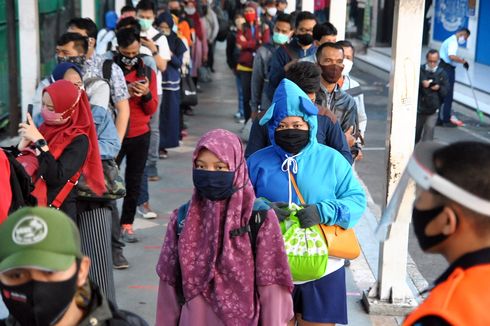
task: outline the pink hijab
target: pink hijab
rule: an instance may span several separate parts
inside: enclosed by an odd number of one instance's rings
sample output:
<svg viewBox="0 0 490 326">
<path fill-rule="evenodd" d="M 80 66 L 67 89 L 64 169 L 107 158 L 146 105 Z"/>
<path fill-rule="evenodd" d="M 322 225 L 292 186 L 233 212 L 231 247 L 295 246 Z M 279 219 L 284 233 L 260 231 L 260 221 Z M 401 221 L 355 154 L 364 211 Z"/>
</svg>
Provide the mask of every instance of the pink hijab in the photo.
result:
<svg viewBox="0 0 490 326">
<path fill-rule="evenodd" d="M 205 134 L 197 144 L 193 157 L 194 162 L 202 149 L 207 149 L 212 152 L 223 162 L 227 163 L 231 171 L 235 171 L 234 186 L 237 190 L 228 200 L 212 201 L 202 198 L 194 191 L 184 226 L 179 238 L 176 235 L 177 210 L 173 212 L 157 266 L 157 273 L 163 281 L 176 286 L 178 268 L 180 263 L 185 301 L 189 301 L 198 295 L 202 295 L 225 325 L 251 325 L 258 314 L 259 309 L 255 295 L 254 279 L 256 275 L 257 287 L 275 284 L 285 286 L 291 291 L 293 286 L 282 237 L 277 218 L 272 210 L 268 210 L 268 215 L 259 232 L 256 245 L 256 260 L 255 267 L 249 235 L 245 234 L 231 238 L 230 231 L 247 225 L 251 217 L 255 199 L 254 191 L 249 178 L 241 141 L 235 134 L 223 129 L 216 129 Z"/>
</svg>

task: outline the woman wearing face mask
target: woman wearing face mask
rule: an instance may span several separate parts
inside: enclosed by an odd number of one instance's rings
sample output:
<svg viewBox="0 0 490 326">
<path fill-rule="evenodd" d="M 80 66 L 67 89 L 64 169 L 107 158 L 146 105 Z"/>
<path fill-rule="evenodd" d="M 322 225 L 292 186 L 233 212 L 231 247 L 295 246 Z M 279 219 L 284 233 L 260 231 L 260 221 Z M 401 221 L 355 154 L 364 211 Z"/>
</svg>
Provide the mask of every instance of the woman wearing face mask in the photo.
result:
<svg viewBox="0 0 490 326">
<path fill-rule="evenodd" d="M 270 42 L 270 29 L 266 24 L 260 23 L 257 14 L 257 4 L 254 2 L 247 2 L 244 11 L 244 16 L 246 23 L 237 32 L 236 40 L 237 48 L 240 49 L 240 53 L 236 70 L 240 76 L 242 85 L 243 93 L 244 115 L 245 123 L 251 116 L 251 108 L 250 104 L 251 96 L 251 80 L 252 76 L 254 55 L 258 48 L 262 45 Z"/>
<path fill-rule="evenodd" d="M 194 30 L 195 35 L 191 53 L 192 59 L 192 64 L 191 75 L 193 78 L 196 85 L 198 80 L 198 69 L 203 66 L 203 64 L 207 62 L 208 58 L 208 50 L 207 33 L 204 22 L 197 11 L 196 6 L 196 2 L 193 0 L 189 0 L 185 2 L 184 11 L 187 19 L 191 22 L 191 26 Z M 186 111 L 189 113 L 191 112 L 188 108 Z"/>
<path fill-rule="evenodd" d="M 167 38 L 170 50 L 172 54 L 171 59 L 168 63 L 166 71 L 162 73 L 162 88 L 164 101 L 163 106 L 160 112 L 160 142 L 159 144 L 160 152 L 164 151 L 168 148 L 179 147 L 180 131 L 180 69 L 183 63 L 183 56 L 187 49 L 185 45 L 173 30 L 175 26 L 171 13 L 165 12 L 158 16 L 155 22 L 161 31 Z"/>
<path fill-rule="evenodd" d="M 240 139 L 229 131 L 218 129 L 207 133 L 199 141 L 193 155 L 193 179 L 195 190 L 189 203 L 174 212 L 170 220 L 157 268 L 160 279 L 156 325 L 196 325 L 196 319 L 203 325 L 255 325 L 286 326 L 292 315 L 292 302 L 290 294 L 292 284 L 279 225 L 274 212 L 263 202 L 256 199 L 249 179 Z M 253 228 L 251 220 L 258 229 Z M 263 221 L 257 225 L 257 219 Z"/>
<path fill-rule="evenodd" d="M 47 87 L 43 93 L 43 105 L 41 111 L 44 123 L 37 129 L 30 115 L 27 113 L 27 122 L 19 124 L 19 133 L 21 140 L 17 147 L 21 155 L 17 158 L 24 166 L 35 182 L 35 189 L 33 193 L 38 199 L 41 205 L 52 205 L 57 206 L 75 220 L 77 214 L 75 193 L 69 183 L 76 183 L 78 172 L 84 174 L 88 184 L 96 194 L 102 195 L 105 190 L 104 179 L 96 132 L 86 93 L 67 80 L 59 80 Z"/>
<path fill-rule="evenodd" d="M 305 201 L 304 208 L 296 214 L 303 229 L 319 224 L 338 225 L 345 229 L 353 227 L 361 216 L 366 206 L 365 194 L 352 172 L 351 166 L 339 152 L 317 142 L 316 134 L 317 126 L 317 109 L 307 96 L 298 86 L 287 79 L 283 79 L 276 90 L 272 105 L 260 121 L 261 125 L 268 124 L 271 146 L 254 153 L 247 161 L 250 173 L 250 179 L 258 197 L 264 197 L 273 202 L 282 202 L 285 207 L 293 203 L 302 205 L 290 179 L 294 178 Z M 307 322 L 319 325 L 347 324 L 347 314 L 344 260 L 329 257 L 327 269 L 324 275 L 319 279 L 306 282 L 296 282 L 293 294 L 295 317 L 300 326 Z M 283 205 L 276 203 L 275 207 Z"/>
</svg>

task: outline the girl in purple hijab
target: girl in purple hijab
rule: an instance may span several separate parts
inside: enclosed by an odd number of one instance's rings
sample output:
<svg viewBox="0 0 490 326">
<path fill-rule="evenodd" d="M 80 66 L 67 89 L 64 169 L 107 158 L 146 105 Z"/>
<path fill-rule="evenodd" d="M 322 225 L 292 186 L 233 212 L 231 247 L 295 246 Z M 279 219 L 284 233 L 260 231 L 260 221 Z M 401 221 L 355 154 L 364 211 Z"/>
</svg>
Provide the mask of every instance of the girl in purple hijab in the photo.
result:
<svg viewBox="0 0 490 326">
<path fill-rule="evenodd" d="M 274 212 L 256 198 L 249 178 L 241 142 L 235 134 L 218 128 L 206 133 L 197 144 L 193 157 L 193 171 L 194 193 L 185 210 L 180 209 L 180 216 L 186 217 L 181 221 L 178 209 L 174 211 L 169 222 L 157 269 L 160 280 L 158 295 L 156 325 L 172 326 L 227 325 L 246 326 L 265 325 L 272 326 L 287 325 L 293 316 L 291 292 L 293 286 L 278 220 Z M 248 232 L 237 232 L 237 230 L 246 230 L 252 217 L 265 216 L 253 245 Z M 263 214 L 257 214 L 261 209 Z"/>
</svg>

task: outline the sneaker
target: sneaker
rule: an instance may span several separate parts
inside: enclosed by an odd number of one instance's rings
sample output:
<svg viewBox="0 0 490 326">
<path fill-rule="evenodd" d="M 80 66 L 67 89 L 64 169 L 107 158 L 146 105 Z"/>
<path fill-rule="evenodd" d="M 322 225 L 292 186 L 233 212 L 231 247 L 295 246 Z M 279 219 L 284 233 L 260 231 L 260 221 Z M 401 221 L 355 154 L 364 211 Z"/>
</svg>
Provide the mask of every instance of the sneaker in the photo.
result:
<svg viewBox="0 0 490 326">
<path fill-rule="evenodd" d="M 145 202 L 145 203 L 137 207 L 137 214 L 139 214 L 142 218 L 147 219 L 154 219 L 157 217 L 157 213 L 153 212 L 150 207 L 148 202 Z"/>
<path fill-rule="evenodd" d="M 126 269 L 129 267 L 129 263 L 121 252 L 113 254 L 113 268 L 116 269 Z"/>
<path fill-rule="evenodd" d="M 138 242 L 138 240 L 133 230 L 132 225 L 133 224 L 123 224 L 121 227 L 121 239 L 125 242 L 129 243 L 133 243 Z"/>
<path fill-rule="evenodd" d="M 452 115 L 450 119 L 450 122 L 455 125 L 459 127 L 460 127 L 464 126 L 464 122 L 458 119 L 456 116 Z"/>
<path fill-rule="evenodd" d="M 166 149 L 163 149 L 159 150 L 159 157 L 160 159 L 164 159 L 168 158 L 168 151 Z"/>
</svg>

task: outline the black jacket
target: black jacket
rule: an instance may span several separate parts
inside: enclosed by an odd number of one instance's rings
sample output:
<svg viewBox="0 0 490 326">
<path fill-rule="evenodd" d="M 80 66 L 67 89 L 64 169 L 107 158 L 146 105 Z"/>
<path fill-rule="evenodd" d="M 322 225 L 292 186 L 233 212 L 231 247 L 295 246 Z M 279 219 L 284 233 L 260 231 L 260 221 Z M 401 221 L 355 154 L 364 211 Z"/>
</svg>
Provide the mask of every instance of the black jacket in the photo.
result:
<svg viewBox="0 0 490 326">
<path fill-rule="evenodd" d="M 419 96 L 418 107 L 417 114 L 431 115 L 435 113 L 441 106 L 446 95 L 448 90 L 448 79 L 446 74 L 443 68 L 440 65 L 435 72 L 431 72 L 426 70 L 426 66 L 425 64 L 421 66 L 420 73 Z M 440 90 L 435 91 L 430 88 L 424 88 L 422 84 L 422 80 L 432 80 L 440 86 Z"/>
</svg>

